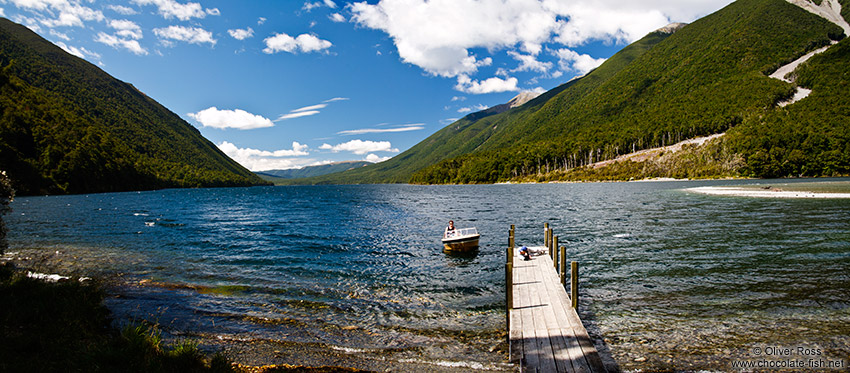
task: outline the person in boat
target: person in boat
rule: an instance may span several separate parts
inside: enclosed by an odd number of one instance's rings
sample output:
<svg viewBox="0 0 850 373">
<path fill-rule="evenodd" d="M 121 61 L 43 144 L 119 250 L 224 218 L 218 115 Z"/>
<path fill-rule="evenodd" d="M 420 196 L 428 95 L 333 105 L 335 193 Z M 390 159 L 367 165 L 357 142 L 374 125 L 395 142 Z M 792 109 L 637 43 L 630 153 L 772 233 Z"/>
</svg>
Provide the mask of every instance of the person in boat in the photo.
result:
<svg viewBox="0 0 850 373">
<path fill-rule="evenodd" d="M 456 228 L 455 228 L 453 220 L 450 220 L 447 227 L 446 228 L 444 236 L 446 238 L 454 236 L 456 233 Z"/>
<path fill-rule="evenodd" d="M 519 253 L 524 259 L 522 260 L 531 260 L 531 254 L 529 250 L 526 246 L 522 246 L 520 250 L 519 249 Z"/>
</svg>

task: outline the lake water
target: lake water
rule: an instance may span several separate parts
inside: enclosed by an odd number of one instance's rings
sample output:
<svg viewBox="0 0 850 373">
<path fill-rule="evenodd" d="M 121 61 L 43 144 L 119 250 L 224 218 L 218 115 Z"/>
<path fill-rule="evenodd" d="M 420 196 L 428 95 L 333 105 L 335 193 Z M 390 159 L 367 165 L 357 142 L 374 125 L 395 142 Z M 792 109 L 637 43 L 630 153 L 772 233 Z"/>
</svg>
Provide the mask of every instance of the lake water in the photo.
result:
<svg viewBox="0 0 850 373">
<path fill-rule="evenodd" d="M 167 338 L 199 338 L 205 350 L 223 349 L 238 361 L 251 364 L 281 364 L 338 365 L 379 370 L 390 368 L 459 371 L 474 369 L 505 370 L 504 315 L 504 255 L 509 225 L 516 224 L 518 245 L 542 245 L 543 222 L 548 222 L 581 270 L 580 314 L 608 365 L 624 369 L 730 370 L 735 361 L 788 358 L 765 352 L 782 348 L 820 350 L 820 360 L 848 362 L 850 339 L 850 199 L 805 200 L 711 196 L 685 192 L 685 188 L 710 185 L 783 184 L 793 180 L 447 186 L 375 185 L 176 190 L 69 196 L 17 198 L 8 217 L 10 253 L 43 270 L 107 277 L 113 287 L 107 303 L 120 322 L 147 320 L 159 322 Z M 443 254 L 439 239 L 449 218 L 461 227 L 476 226 L 482 235 L 479 253 L 464 258 Z"/>
</svg>

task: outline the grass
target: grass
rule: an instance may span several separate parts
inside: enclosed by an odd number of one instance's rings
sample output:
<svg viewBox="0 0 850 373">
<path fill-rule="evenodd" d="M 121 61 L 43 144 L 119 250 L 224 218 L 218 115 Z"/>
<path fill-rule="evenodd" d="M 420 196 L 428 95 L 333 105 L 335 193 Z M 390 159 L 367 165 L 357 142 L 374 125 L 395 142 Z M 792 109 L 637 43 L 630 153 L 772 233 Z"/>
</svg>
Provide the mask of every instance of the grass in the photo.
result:
<svg viewBox="0 0 850 373">
<path fill-rule="evenodd" d="M 120 330 L 111 326 L 110 313 L 103 305 L 104 291 L 96 281 L 80 281 L 76 279 L 52 283 L 29 278 L 9 263 L 0 265 L 0 371 L 19 371 L 38 372 L 42 371 L 129 372 L 231 372 L 235 369 L 223 355 L 217 354 L 209 358 L 200 352 L 196 341 L 184 340 L 165 346 L 157 326 L 149 324 L 129 325 Z"/>
</svg>

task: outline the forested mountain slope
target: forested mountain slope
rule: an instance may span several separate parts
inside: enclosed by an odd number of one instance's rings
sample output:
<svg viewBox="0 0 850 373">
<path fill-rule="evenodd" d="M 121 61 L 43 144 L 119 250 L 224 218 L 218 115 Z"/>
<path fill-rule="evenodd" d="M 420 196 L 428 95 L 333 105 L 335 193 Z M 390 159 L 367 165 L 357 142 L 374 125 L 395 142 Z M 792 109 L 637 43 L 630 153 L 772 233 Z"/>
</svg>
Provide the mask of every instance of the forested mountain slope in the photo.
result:
<svg viewBox="0 0 850 373">
<path fill-rule="evenodd" d="M 846 148 L 848 95 L 832 94 L 841 91 L 850 60 L 841 54 L 848 43 L 845 39 L 800 68 L 797 83 L 789 83 L 767 77 L 772 71 L 808 52 L 844 38 L 842 28 L 783 0 L 740 0 L 667 36 L 654 33 L 619 52 L 590 74 L 550 91 L 524 106 L 498 115 L 476 118 L 474 114 L 452 124 L 388 162 L 320 180 L 326 182 L 483 183 L 522 179 L 560 169 L 572 169 L 633 151 L 672 144 L 685 139 L 729 131 L 723 142 L 723 151 L 737 153 L 745 165 L 737 171 L 746 176 L 830 176 L 850 173 Z M 816 92 L 801 102 L 782 108 L 776 104 L 793 96 L 797 85 L 812 87 Z M 848 0 L 842 0 L 842 14 L 847 14 Z"/>
<path fill-rule="evenodd" d="M 628 46 L 610 58 L 602 65 L 584 77 L 567 82 L 535 98 L 520 106 L 501 113 L 494 113 L 488 110 L 472 113 L 440 130 L 406 151 L 384 162 L 339 174 L 328 175 L 299 181 L 311 183 L 407 183 L 415 172 L 443 160 L 481 150 L 513 145 L 524 142 L 523 137 L 534 130 L 525 123 L 537 112 L 554 100 L 570 103 L 572 98 L 585 94 L 606 81 L 620 71 L 632 61 L 669 36 L 670 32 L 654 32 Z"/>
<path fill-rule="evenodd" d="M 188 123 L 129 84 L 119 81 L 88 62 L 71 55 L 24 27 L 0 17 L 0 163 L 0 169 L 8 173 L 18 194 L 48 194 L 120 191 L 177 187 L 238 186 L 264 184 L 258 177 L 225 155 Z"/>
</svg>

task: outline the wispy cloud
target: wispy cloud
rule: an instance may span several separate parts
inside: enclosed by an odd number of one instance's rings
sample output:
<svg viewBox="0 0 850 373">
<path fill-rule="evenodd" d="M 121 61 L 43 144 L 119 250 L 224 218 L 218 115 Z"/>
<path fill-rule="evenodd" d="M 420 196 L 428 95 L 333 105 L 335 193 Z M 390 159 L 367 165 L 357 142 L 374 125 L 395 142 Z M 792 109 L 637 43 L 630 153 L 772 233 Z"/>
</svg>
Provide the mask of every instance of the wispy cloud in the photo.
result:
<svg viewBox="0 0 850 373">
<path fill-rule="evenodd" d="M 176 18 L 182 21 L 186 21 L 195 18 L 204 18 L 208 15 L 220 15 L 220 11 L 216 8 L 209 8 L 205 9 L 198 3 L 191 2 L 185 3 L 179 3 L 174 0 L 132 0 L 130 1 L 138 5 L 153 5 L 157 7 L 160 15 L 167 19 Z"/>
<path fill-rule="evenodd" d="M 319 149 L 326 150 L 330 150 L 334 152 L 339 152 L 344 151 L 351 152 L 358 155 L 363 155 L 369 153 L 382 151 L 387 152 L 399 152 L 399 150 L 393 147 L 389 141 L 364 141 L 358 139 L 335 145 L 331 145 L 326 143 L 320 146 Z"/>
<path fill-rule="evenodd" d="M 458 113 L 466 113 L 474 111 L 479 111 L 487 109 L 488 107 L 482 104 L 479 104 L 474 106 L 468 107 L 463 107 L 457 110 Z"/>
<path fill-rule="evenodd" d="M 345 135 L 356 135 L 374 133 L 387 133 L 404 132 L 421 130 L 425 128 L 423 123 L 417 123 L 415 124 L 410 124 L 404 125 L 400 127 L 390 128 L 371 128 L 351 130 L 346 130 L 338 132 L 336 134 Z"/>
<path fill-rule="evenodd" d="M 327 103 L 339 101 L 345 101 L 350 100 L 349 98 L 341 97 L 336 97 L 323 101 L 323 103 Z"/>
<path fill-rule="evenodd" d="M 294 111 L 287 114 L 284 114 L 278 117 L 275 121 L 275 122 L 302 117 L 310 116 L 315 115 L 320 113 L 320 111 L 315 110 L 311 110 L 309 111 L 304 111 L 296 112 Z"/>
</svg>

